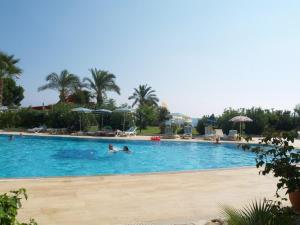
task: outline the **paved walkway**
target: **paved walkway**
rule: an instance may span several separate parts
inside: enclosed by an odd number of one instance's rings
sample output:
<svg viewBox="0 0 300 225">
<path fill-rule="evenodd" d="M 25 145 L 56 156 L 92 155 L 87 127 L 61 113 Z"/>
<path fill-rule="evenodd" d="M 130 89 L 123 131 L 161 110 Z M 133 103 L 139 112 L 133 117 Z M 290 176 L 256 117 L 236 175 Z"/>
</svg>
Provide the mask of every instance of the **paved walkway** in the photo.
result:
<svg viewBox="0 0 300 225">
<path fill-rule="evenodd" d="M 272 197 L 275 190 L 275 178 L 258 176 L 256 168 L 246 168 L 242 169 L 220 170 L 163 174 L 106 176 L 65 178 L 31 179 L 8 179 L 0 180 L 0 192 L 4 192 L 22 187 L 28 190 L 29 198 L 20 214 L 20 218 L 26 219 L 33 216 L 41 225 L 76 225 L 82 224 L 97 225 L 101 224 L 105 225 L 147 223 L 194 223 L 200 220 L 212 218 L 220 214 L 220 204 L 226 204 L 238 207 L 254 199 L 260 199 L 264 197 Z"/>
</svg>

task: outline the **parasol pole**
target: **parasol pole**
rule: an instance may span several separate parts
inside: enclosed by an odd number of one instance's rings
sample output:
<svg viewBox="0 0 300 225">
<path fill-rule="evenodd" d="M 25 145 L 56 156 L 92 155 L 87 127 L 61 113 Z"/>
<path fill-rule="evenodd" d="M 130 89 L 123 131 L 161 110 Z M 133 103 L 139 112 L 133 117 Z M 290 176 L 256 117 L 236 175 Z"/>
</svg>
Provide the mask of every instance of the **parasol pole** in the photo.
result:
<svg viewBox="0 0 300 225">
<path fill-rule="evenodd" d="M 240 137 L 242 137 L 242 122 L 240 122 Z"/>
<path fill-rule="evenodd" d="M 80 124 L 80 132 L 81 130 L 81 114 L 79 114 Z"/>
<path fill-rule="evenodd" d="M 125 126 L 126 116 L 126 112 L 124 112 L 124 116 L 123 127 L 123 131 L 125 131 Z"/>
</svg>

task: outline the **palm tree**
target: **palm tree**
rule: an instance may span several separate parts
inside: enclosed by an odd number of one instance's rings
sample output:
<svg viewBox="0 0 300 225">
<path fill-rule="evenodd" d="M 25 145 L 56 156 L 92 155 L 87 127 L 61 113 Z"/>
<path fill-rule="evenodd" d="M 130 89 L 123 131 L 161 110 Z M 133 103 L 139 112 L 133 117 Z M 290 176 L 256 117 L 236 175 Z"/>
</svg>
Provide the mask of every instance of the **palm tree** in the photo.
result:
<svg viewBox="0 0 300 225">
<path fill-rule="evenodd" d="M 115 83 L 116 75 L 112 74 L 107 71 L 99 70 L 95 68 L 88 71 L 90 71 L 92 75 L 92 79 L 88 78 L 87 77 L 82 80 L 87 83 L 87 87 L 95 92 L 96 100 L 97 100 L 97 104 L 102 105 L 106 96 L 106 91 L 111 91 L 115 92 L 120 95 L 120 90 L 119 86 Z"/>
<path fill-rule="evenodd" d="M 8 78 L 7 77 L 11 78 L 18 77 L 22 72 L 22 70 L 18 67 L 16 65 L 19 61 L 19 59 L 15 59 L 14 56 L 15 55 L 7 55 L 6 53 L 2 52 L 0 52 L 0 105 L 2 105 L 3 99 L 3 86 L 4 78 Z"/>
<path fill-rule="evenodd" d="M 129 100 L 134 100 L 133 105 L 132 103 L 133 108 L 138 102 L 140 106 L 141 105 L 147 104 L 148 105 L 157 105 L 159 100 L 156 95 L 154 90 L 149 86 L 147 84 L 145 85 L 139 85 L 139 87 L 134 89 L 134 91 L 133 95 L 129 97 Z"/>
<path fill-rule="evenodd" d="M 67 97 L 74 91 L 74 87 L 78 84 L 80 83 L 80 82 L 79 78 L 75 75 L 70 73 L 66 70 L 62 70 L 60 74 L 54 73 L 49 74 L 46 78 L 47 84 L 44 85 L 38 88 L 38 91 L 42 91 L 48 89 L 56 90 L 59 92 L 59 96 L 60 102 L 66 102 Z"/>
</svg>

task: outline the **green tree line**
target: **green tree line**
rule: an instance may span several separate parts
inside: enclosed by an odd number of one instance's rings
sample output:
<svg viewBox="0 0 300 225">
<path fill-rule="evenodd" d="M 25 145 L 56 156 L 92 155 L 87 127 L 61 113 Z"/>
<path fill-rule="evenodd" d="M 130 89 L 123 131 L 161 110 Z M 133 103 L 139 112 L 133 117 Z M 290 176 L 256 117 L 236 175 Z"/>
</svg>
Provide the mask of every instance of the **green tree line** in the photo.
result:
<svg viewBox="0 0 300 225">
<path fill-rule="evenodd" d="M 244 109 L 244 108 L 236 110 L 231 108 L 225 109 L 221 116 L 217 116 L 213 115 L 208 115 L 204 116 L 198 121 L 197 130 L 200 134 L 204 134 L 205 126 L 211 126 L 222 129 L 226 134 L 231 129 L 239 130 L 239 124 L 235 124 L 229 121 L 232 118 L 239 115 L 243 115 L 250 118 L 254 121 L 243 125 L 244 132 L 251 135 L 260 135 L 268 133 L 286 131 L 291 131 L 300 129 L 300 109 L 297 105 L 294 111 L 284 110 L 275 110 L 263 109 L 259 107 L 253 107 L 249 109 Z"/>
</svg>

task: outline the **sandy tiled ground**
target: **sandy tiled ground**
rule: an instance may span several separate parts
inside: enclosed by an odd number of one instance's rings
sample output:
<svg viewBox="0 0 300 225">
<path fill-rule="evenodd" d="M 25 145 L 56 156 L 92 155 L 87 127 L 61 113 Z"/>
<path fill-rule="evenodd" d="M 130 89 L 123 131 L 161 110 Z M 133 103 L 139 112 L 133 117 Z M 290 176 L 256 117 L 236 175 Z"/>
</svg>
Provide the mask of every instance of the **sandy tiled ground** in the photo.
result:
<svg viewBox="0 0 300 225">
<path fill-rule="evenodd" d="M 29 198 L 20 214 L 21 218 L 34 217 L 41 225 L 68 224 L 72 225 L 87 224 L 101 224 L 105 225 L 114 224 L 123 224 L 143 222 L 163 223 L 172 222 L 193 222 L 214 217 L 219 214 L 220 204 L 227 204 L 235 206 L 239 206 L 256 198 L 273 197 L 275 184 L 274 178 L 258 176 L 256 168 L 243 168 L 245 169 L 219 170 L 163 174 L 106 176 L 90 177 L 64 178 L 31 179 L 0 180 L 0 192 L 23 187 L 28 190 Z"/>
</svg>

